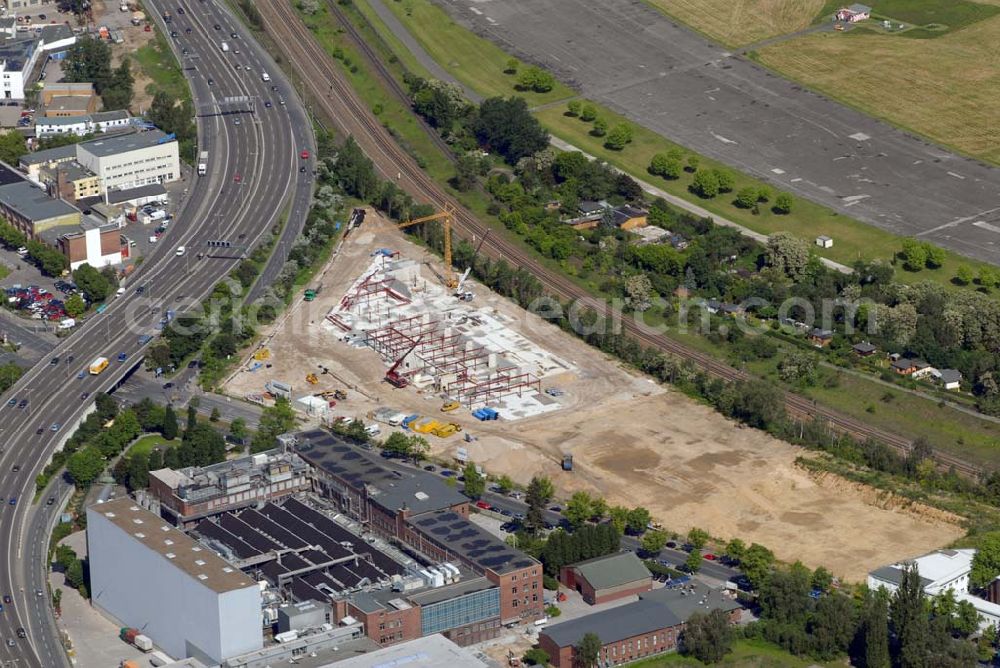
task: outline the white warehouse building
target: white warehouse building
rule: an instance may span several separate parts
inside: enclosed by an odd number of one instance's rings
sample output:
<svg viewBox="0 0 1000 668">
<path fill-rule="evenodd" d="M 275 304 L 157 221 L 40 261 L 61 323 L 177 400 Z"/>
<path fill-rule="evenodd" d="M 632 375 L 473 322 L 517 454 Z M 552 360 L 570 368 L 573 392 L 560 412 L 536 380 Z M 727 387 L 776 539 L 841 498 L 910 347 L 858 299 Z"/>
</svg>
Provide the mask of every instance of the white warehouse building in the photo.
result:
<svg viewBox="0 0 1000 668">
<path fill-rule="evenodd" d="M 193 539 L 126 497 L 87 508 L 87 535 L 92 601 L 96 607 L 125 626 L 132 627 L 151 638 L 155 645 L 175 658 L 195 658 L 209 665 L 216 665 L 230 657 L 259 649 L 263 646 L 262 631 L 261 593 L 258 583 Z"/>
<path fill-rule="evenodd" d="M 151 130 L 89 141 L 76 145 L 77 161 L 98 176 L 104 190 L 130 189 L 149 184 L 161 184 L 178 180 L 180 176 L 178 144 L 174 137 L 159 130 Z"/>
</svg>

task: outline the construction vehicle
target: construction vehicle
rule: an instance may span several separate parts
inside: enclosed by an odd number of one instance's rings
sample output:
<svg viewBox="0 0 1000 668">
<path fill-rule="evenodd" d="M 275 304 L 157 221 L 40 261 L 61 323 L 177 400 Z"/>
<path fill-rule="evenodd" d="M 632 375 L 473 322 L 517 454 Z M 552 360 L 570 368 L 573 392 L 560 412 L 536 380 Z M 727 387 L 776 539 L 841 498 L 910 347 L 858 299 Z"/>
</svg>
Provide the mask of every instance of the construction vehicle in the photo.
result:
<svg viewBox="0 0 1000 668">
<path fill-rule="evenodd" d="M 304 292 L 304 301 L 310 302 L 314 300 L 316 296 L 316 290 L 312 289 L 306 289 Z"/>
<path fill-rule="evenodd" d="M 270 352 L 268 348 L 263 348 L 255 352 L 253 356 L 255 360 L 260 361 L 267 361 L 270 357 Z"/>
<path fill-rule="evenodd" d="M 562 470 L 567 471 L 573 471 L 573 458 L 572 454 L 564 454 L 562 460 Z"/>
<path fill-rule="evenodd" d="M 419 224 L 438 220 L 442 221 L 444 233 L 444 277 L 446 286 L 450 289 L 458 288 L 458 282 L 454 275 L 452 267 L 452 252 L 451 223 L 455 208 L 450 204 L 446 204 L 443 210 L 437 213 L 431 215 L 409 220 L 397 225 L 398 229 L 404 229 Z"/>
<path fill-rule="evenodd" d="M 347 399 L 347 393 L 344 391 L 339 389 L 337 390 L 330 390 L 321 392 L 315 395 L 323 399 L 328 400 L 332 399 L 342 401 Z"/>
<path fill-rule="evenodd" d="M 433 418 L 424 418 L 409 424 L 409 429 L 416 433 L 432 433 L 436 430 L 444 426 L 444 425 Z"/>
<path fill-rule="evenodd" d="M 446 438 L 451 436 L 459 431 L 458 425 L 454 423 L 449 423 L 438 427 L 431 431 L 430 433 L 440 438 Z"/>
<path fill-rule="evenodd" d="M 475 295 L 470 291 L 463 291 L 463 287 L 474 265 L 475 260 L 482 246 L 492 231 L 488 228 L 486 232 L 482 237 L 476 247 L 472 256 L 469 261 L 469 265 L 463 273 L 456 286 L 454 296 L 463 301 L 471 301 Z"/>
<path fill-rule="evenodd" d="M 315 373 L 310 373 L 306 375 L 305 380 L 309 383 L 314 385 L 318 383 L 318 378 Z"/>
<path fill-rule="evenodd" d="M 456 401 L 451 400 L 446 402 L 442 405 L 441 410 L 443 412 L 450 412 L 455 410 L 460 407 L 460 403 Z"/>
<path fill-rule="evenodd" d="M 401 356 L 395 362 L 385 375 L 385 381 L 397 388 L 404 388 L 409 385 L 409 379 L 405 376 L 399 373 L 398 370 L 404 360 L 420 343 L 420 339 L 417 339 L 409 349 Z"/>
</svg>

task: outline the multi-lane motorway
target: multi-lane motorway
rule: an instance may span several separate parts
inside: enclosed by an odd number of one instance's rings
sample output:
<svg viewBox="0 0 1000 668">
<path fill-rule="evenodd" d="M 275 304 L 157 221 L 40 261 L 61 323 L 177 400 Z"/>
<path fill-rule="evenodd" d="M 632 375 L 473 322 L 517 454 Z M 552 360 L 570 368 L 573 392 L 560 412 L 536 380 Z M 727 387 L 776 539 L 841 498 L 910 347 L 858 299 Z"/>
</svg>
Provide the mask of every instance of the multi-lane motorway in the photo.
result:
<svg viewBox="0 0 1000 668">
<path fill-rule="evenodd" d="M 3 498 L 0 513 L 0 595 L 13 598 L 0 613 L 0 665 L 47 668 L 69 664 L 55 632 L 47 596 L 36 596 L 36 590 L 44 590 L 44 561 L 47 532 L 59 503 L 45 504 L 49 496 L 62 497 L 67 487 L 59 480 L 33 504 L 35 477 L 91 406 L 94 393 L 111 388 L 143 359 L 138 336 L 153 333 L 165 309 L 191 310 L 237 262 L 231 258 L 198 257 L 208 240 L 223 239 L 252 248 L 284 215 L 289 220 L 278 246 L 282 250 L 301 229 L 312 195 L 312 158 L 300 159 L 302 149 L 314 153 L 309 122 L 290 85 L 267 54 L 246 35 L 238 21 L 222 6 L 198 0 L 151 0 L 146 6 L 167 33 L 178 33 L 171 41 L 191 85 L 198 114 L 199 148 L 210 153 L 208 174 L 195 179 L 169 233 L 126 285 L 129 290 L 102 314 L 88 319 L 81 329 L 33 367 L 6 396 L 29 402 L 25 408 L 0 406 L 0 494 Z M 111 367 L 99 376 L 76 377 L 97 355 L 111 358 Z M 252 98 L 253 104 L 227 102 L 226 98 Z M 183 256 L 174 255 L 176 247 L 183 245 L 190 251 Z M 170 24 L 162 25 L 163 12 L 174 14 Z M 144 295 L 135 294 L 135 286 L 148 286 Z M 128 355 L 126 363 L 115 361 L 120 352 Z M 231 46 L 225 53 L 220 46 L 224 40 Z M 272 81 L 262 81 L 265 70 Z M 17 637 L 23 627 L 26 638 Z M 273 261 L 280 267 L 283 256 Z"/>
</svg>

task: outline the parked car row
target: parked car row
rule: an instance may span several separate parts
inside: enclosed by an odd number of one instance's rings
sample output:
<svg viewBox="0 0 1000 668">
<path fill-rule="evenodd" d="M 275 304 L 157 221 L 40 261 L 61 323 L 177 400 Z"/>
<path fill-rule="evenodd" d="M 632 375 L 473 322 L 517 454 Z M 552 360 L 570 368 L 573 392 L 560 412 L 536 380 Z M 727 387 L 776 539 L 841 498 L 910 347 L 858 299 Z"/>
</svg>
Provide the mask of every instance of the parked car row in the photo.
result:
<svg viewBox="0 0 1000 668">
<path fill-rule="evenodd" d="M 18 310 L 31 312 L 31 318 L 55 321 L 61 320 L 67 317 L 63 301 L 57 298 L 46 289 L 38 286 L 30 286 L 26 287 L 12 287 L 6 289 L 8 303 Z"/>
</svg>

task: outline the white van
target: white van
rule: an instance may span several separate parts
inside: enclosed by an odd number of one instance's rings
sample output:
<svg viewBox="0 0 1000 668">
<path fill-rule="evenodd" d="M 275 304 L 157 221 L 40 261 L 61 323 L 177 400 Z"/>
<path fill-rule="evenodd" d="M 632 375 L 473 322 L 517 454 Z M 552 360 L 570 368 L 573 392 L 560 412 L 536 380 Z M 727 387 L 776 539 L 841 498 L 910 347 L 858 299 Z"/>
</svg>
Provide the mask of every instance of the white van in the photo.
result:
<svg viewBox="0 0 1000 668">
<path fill-rule="evenodd" d="M 123 287 L 119 287 L 116 292 L 116 297 L 120 297 L 125 294 L 127 288 Z"/>
<path fill-rule="evenodd" d="M 226 42 L 222 42 L 221 45 L 221 49 L 224 53 L 229 51 L 229 46 Z"/>
<path fill-rule="evenodd" d="M 373 424 L 366 426 L 365 431 L 369 436 L 376 436 L 380 435 L 381 431 L 380 426 L 376 424 Z"/>
<path fill-rule="evenodd" d="M 176 250 L 176 256 L 182 256 L 185 254 L 186 250 L 185 246 L 179 246 Z"/>
<path fill-rule="evenodd" d="M 264 72 L 262 72 L 261 77 L 263 82 L 270 82 L 271 79 L 268 73 Z"/>
</svg>

